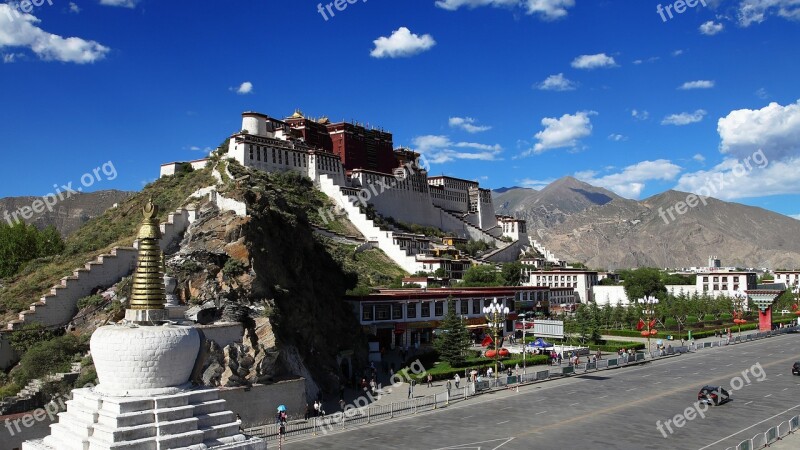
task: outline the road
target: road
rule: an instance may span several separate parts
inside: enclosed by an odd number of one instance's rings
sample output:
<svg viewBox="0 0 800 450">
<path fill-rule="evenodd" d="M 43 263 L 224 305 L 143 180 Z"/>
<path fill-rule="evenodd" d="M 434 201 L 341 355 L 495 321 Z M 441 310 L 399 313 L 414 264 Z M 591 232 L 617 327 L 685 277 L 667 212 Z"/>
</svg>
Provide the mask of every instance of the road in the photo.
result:
<svg viewBox="0 0 800 450">
<path fill-rule="evenodd" d="M 791 376 L 791 364 L 800 358 L 800 334 L 791 334 L 738 345 L 706 350 L 695 353 L 653 362 L 642 366 L 601 372 L 523 387 L 520 392 L 504 391 L 485 395 L 436 411 L 389 422 L 380 423 L 336 434 L 287 442 L 284 448 L 323 449 L 504 449 L 680 449 L 723 450 L 800 413 L 800 377 Z M 693 417 L 685 411 L 694 405 L 698 389 L 705 384 L 717 384 L 730 389 L 733 382 L 732 401 L 717 407 L 710 407 L 700 416 L 695 408 Z M 681 414 L 690 419 L 681 428 L 674 425 L 674 416 Z M 657 428 L 658 420 L 662 424 L 671 419 L 670 427 Z"/>
</svg>

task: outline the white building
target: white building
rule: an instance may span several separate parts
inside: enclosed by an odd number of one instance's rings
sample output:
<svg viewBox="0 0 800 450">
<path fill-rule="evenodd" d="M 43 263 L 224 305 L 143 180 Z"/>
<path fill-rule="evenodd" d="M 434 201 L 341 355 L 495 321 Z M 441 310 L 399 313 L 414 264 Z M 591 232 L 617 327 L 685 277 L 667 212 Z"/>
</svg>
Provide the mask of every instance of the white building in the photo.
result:
<svg viewBox="0 0 800 450">
<path fill-rule="evenodd" d="M 757 274 L 753 272 L 721 271 L 706 271 L 697 273 L 696 286 L 697 293 L 701 295 L 706 294 L 714 297 L 723 296 L 733 297 L 737 292 L 756 288 L 757 282 Z"/>
<path fill-rule="evenodd" d="M 541 286 L 554 288 L 559 287 L 574 288 L 578 303 L 585 303 L 593 301 L 592 292 L 592 287 L 598 284 L 598 271 L 575 270 L 563 269 L 559 270 L 539 271 L 528 269 L 524 269 L 528 281 L 523 285 L 532 286 Z"/>
<path fill-rule="evenodd" d="M 526 227 L 526 222 L 527 221 L 508 216 L 497 216 L 497 220 L 502 230 L 504 237 L 507 237 L 514 241 L 522 240 L 527 241 L 528 237 Z"/>
<path fill-rule="evenodd" d="M 786 271 L 779 270 L 774 272 L 774 283 L 782 283 L 789 288 L 800 285 L 800 270 Z"/>
<path fill-rule="evenodd" d="M 174 162 L 166 163 L 161 165 L 160 176 L 161 177 L 173 175 L 181 169 L 182 165 L 187 164 L 194 170 L 198 170 L 204 168 L 208 162 L 208 158 L 201 159 L 185 162 Z"/>
<path fill-rule="evenodd" d="M 601 307 L 605 305 L 616 306 L 619 304 L 622 306 L 628 306 L 630 302 L 624 289 L 624 286 L 620 285 L 596 285 L 592 287 L 592 293 L 594 301 Z"/>
</svg>

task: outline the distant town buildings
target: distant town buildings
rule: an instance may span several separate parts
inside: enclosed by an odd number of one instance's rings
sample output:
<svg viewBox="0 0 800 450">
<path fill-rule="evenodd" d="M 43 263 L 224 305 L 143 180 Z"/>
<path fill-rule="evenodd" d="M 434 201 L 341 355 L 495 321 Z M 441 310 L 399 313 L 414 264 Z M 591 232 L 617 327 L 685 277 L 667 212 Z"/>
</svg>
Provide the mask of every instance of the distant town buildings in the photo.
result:
<svg viewBox="0 0 800 450">
<path fill-rule="evenodd" d="M 575 295 L 575 300 L 580 303 L 586 303 L 594 300 L 592 294 L 592 287 L 598 284 L 598 272 L 594 271 L 570 269 L 542 270 L 535 270 L 526 268 L 522 271 L 527 281 L 522 284 L 529 286 L 557 288 L 570 288 L 574 289 Z"/>
<path fill-rule="evenodd" d="M 379 339 L 381 347 L 387 348 L 404 347 L 414 347 L 431 342 L 440 323 L 447 312 L 448 300 L 452 298 L 455 302 L 456 313 L 461 316 L 468 329 L 479 335 L 488 329 L 483 307 L 489 305 L 495 298 L 511 311 L 505 323 L 503 334 L 514 332 L 513 323 L 520 312 L 539 309 L 546 310 L 549 305 L 552 311 L 553 302 L 566 301 L 572 289 L 552 289 L 540 287 L 503 287 L 459 288 L 434 289 L 387 289 L 365 296 L 348 296 L 346 299 L 353 307 L 361 324 L 369 334 L 374 334 Z"/>
</svg>

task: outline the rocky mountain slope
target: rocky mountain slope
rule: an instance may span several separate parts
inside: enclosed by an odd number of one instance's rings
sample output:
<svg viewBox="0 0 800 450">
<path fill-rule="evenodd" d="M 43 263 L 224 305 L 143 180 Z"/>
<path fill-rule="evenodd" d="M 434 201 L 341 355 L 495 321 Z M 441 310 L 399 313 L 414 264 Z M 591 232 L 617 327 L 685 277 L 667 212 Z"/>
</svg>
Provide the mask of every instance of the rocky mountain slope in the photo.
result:
<svg viewBox="0 0 800 450">
<path fill-rule="evenodd" d="M 16 216 L 30 224 L 34 224 L 41 229 L 51 225 L 55 227 L 64 237 L 78 229 L 89 220 L 100 215 L 115 204 L 121 203 L 130 197 L 134 193 L 116 190 L 103 190 L 89 193 L 75 193 L 57 203 L 52 207 L 39 212 L 24 210 L 27 215 L 32 215 L 26 220 L 20 213 Z M 31 208 L 34 202 L 41 199 L 41 197 L 26 196 L 22 197 L 10 197 L 0 198 L 0 215 L 5 223 L 14 220 L 12 214 L 23 208 Z"/>
<path fill-rule="evenodd" d="M 562 259 L 585 263 L 591 267 L 608 269 L 645 266 L 664 267 L 704 266 L 709 255 L 721 256 L 724 265 L 747 267 L 800 268 L 800 242 L 792 237 L 800 234 L 800 221 L 763 209 L 710 198 L 682 214 L 672 213 L 672 219 L 666 210 L 687 199 L 687 193 L 670 191 L 639 201 L 625 199 L 569 177 L 551 184 L 543 190 L 520 195 L 521 189 L 512 189 L 494 197 L 497 213 L 509 213 L 532 221 L 528 231 Z M 546 190 L 548 200 L 542 200 Z M 536 217 L 546 211 L 545 217 Z"/>
</svg>

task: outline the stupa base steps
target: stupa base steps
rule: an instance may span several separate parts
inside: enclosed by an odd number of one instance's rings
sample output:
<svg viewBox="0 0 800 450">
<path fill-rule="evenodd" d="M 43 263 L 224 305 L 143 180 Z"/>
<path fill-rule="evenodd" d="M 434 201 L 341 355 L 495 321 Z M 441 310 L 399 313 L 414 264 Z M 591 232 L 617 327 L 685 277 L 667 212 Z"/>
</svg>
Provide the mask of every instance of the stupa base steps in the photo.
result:
<svg viewBox="0 0 800 450">
<path fill-rule="evenodd" d="M 23 450 L 164 450 L 169 449 L 212 450 L 266 450 L 266 443 L 260 439 L 247 437 L 240 433 L 240 423 L 233 412 L 227 410 L 225 400 L 220 399 L 217 389 L 202 389 L 187 391 L 178 394 L 155 397 L 112 397 L 99 394 L 90 388 L 73 390 L 73 399 L 67 402 L 67 411 L 60 413 L 58 423 L 51 425 L 51 435 L 41 440 L 23 443 Z"/>
</svg>

